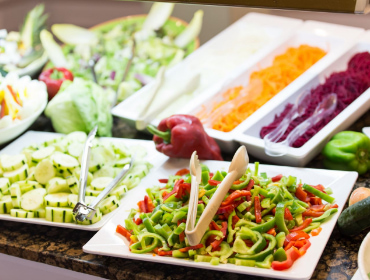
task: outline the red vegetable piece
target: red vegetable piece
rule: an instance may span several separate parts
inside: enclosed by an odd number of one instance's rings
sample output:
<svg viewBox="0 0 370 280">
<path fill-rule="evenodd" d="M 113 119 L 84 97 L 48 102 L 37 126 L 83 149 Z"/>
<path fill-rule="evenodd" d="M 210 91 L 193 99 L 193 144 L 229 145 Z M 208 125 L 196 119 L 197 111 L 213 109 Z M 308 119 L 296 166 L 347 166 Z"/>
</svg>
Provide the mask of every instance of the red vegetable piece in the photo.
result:
<svg viewBox="0 0 370 280">
<path fill-rule="evenodd" d="M 284 175 L 280 174 L 271 178 L 272 182 L 276 182 L 280 181 L 283 176 Z"/>
<path fill-rule="evenodd" d="M 312 222 L 312 218 L 307 218 L 303 223 L 301 226 L 294 228 L 288 231 L 292 232 L 296 231 L 300 231 L 304 229 L 309 226 Z"/>
<path fill-rule="evenodd" d="M 272 262 L 271 267 L 275 270 L 284 270 L 290 268 L 294 263 L 301 255 L 297 248 L 293 247 L 286 251 L 287 258 L 288 259 L 282 262 L 276 261 L 274 261 Z"/>
<path fill-rule="evenodd" d="M 161 256 L 172 256 L 172 251 L 158 251 L 158 255 Z"/>
<path fill-rule="evenodd" d="M 287 235 L 284 242 L 284 246 L 286 246 L 289 242 L 294 241 L 296 241 L 300 239 L 308 239 L 311 237 L 308 234 L 303 231 L 294 231 L 296 232 L 292 232 Z"/>
<path fill-rule="evenodd" d="M 219 247 L 220 247 L 221 242 L 225 239 L 227 231 L 227 222 L 222 222 L 222 226 L 221 231 L 224 237 L 218 240 L 217 239 L 212 242 L 211 245 L 212 246 L 213 250 Z"/>
<path fill-rule="evenodd" d="M 168 183 L 168 179 L 160 179 L 158 180 L 160 183 L 164 183 L 167 184 Z"/>
<path fill-rule="evenodd" d="M 131 233 L 124 227 L 120 225 L 117 225 L 116 230 L 116 232 L 120 234 L 125 237 L 128 241 L 131 241 L 130 236 L 131 238 Z"/>
<path fill-rule="evenodd" d="M 208 184 L 212 186 L 216 186 L 220 184 L 221 182 L 222 181 L 212 180 L 208 180 Z"/>
<path fill-rule="evenodd" d="M 255 219 L 256 223 L 261 223 L 262 219 L 261 211 L 261 207 L 260 200 L 258 196 L 255 196 L 254 206 L 255 208 Z"/>
<path fill-rule="evenodd" d="M 225 206 L 230 204 L 235 201 L 234 200 L 239 198 L 242 197 L 250 196 L 251 195 L 250 191 L 242 190 L 237 190 L 229 195 L 224 202 L 221 203 L 221 206 Z"/>
<path fill-rule="evenodd" d="M 216 213 L 217 214 L 223 214 L 230 213 L 234 210 L 235 206 L 232 204 L 230 205 L 224 206 L 219 208 Z"/>
<path fill-rule="evenodd" d="M 309 200 L 308 196 L 307 198 L 307 193 L 303 190 L 301 186 L 299 186 L 296 188 L 296 192 L 295 194 L 298 199 L 304 202 L 310 201 Z"/>
<path fill-rule="evenodd" d="M 285 219 L 289 221 L 293 220 L 293 217 L 289 209 L 287 208 L 285 208 L 284 217 Z"/>
<path fill-rule="evenodd" d="M 310 210 L 307 210 L 304 212 L 302 214 L 303 217 L 307 216 L 312 217 L 319 217 L 325 213 L 326 212 L 317 211 L 313 211 L 309 209 Z"/>
<path fill-rule="evenodd" d="M 177 171 L 175 175 L 178 176 L 182 176 L 190 173 L 190 170 L 185 168 L 180 170 L 178 171 Z"/>
<path fill-rule="evenodd" d="M 180 252 L 186 252 L 190 250 L 196 250 L 204 247 L 203 244 L 197 244 L 199 245 L 191 246 L 179 249 Z"/>
</svg>

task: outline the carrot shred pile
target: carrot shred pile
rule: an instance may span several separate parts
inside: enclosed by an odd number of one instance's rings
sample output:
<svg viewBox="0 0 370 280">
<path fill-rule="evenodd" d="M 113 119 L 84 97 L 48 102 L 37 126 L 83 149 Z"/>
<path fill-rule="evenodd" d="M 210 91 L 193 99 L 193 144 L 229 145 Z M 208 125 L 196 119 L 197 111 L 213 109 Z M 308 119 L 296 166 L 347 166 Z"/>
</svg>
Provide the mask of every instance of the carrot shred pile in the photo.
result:
<svg viewBox="0 0 370 280">
<path fill-rule="evenodd" d="M 227 132 L 232 130 L 272 98 L 324 56 L 326 52 L 320 48 L 307 45 L 300 45 L 302 46 L 288 48 L 286 52 L 275 57 L 271 66 L 254 72 L 250 76 L 249 82 L 247 87 L 239 86 L 234 87 L 227 90 L 222 94 L 223 100 L 215 102 L 211 108 L 203 106 L 201 111 L 197 115 L 206 125 L 220 131 Z"/>
</svg>

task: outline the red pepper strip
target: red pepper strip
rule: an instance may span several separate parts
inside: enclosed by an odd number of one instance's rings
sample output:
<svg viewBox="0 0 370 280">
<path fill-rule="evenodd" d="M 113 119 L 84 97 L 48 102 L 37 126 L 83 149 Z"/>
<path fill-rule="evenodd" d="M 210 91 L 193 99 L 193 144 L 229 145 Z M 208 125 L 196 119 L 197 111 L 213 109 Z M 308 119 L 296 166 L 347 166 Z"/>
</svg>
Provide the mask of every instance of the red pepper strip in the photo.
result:
<svg viewBox="0 0 370 280">
<path fill-rule="evenodd" d="M 317 217 L 319 217 L 325 213 L 326 212 L 311 211 L 310 209 L 302 213 L 302 216 Z"/>
<path fill-rule="evenodd" d="M 155 208 L 153 204 L 151 199 L 146 195 L 144 198 L 144 201 L 147 212 L 145 213 L 151 213 L 154 209 Z"/>
<path fill-rule="evenodd" d="M 316 212 L 323 212 L 325 207 L 325 205 L 313 205 L 307 210 L 310 210 Z"/>
<path fill-rule="evenodd" d="M 221 229 L 214 220 L 212 220 L 210 226 L 210 230 L 216 230 L 220 231 Z"/>
<path fill-rule="evenodd" d="M 271 235 L 276 236 L 276 232 L 275 228 L 271 228 L 271 229 L 266 232 L 266 233 Z"/>
<path fill-rule="evenodd" d="M 319 233 L 323 230 L 322 229 L 320 226 L 319 228 L 317 228 L 311 231 L 312 236 L 316 236 L 320 234 Z"/>
<path fill-rule="evenodd" d="M 307 196 L 307 192 L 304 191 L 301 186 L 300 186 L 296 188 L 296 192 L 295 194 L 298 199 L 304 202 L 310 201 L 309 200 L 309 198 Z"/>
<path fill-rule="evenodd" d="M 204 204 L 204 201 L 200 200 L 199 199 L 198 204 Z"/>
<path fill-rule="evenodd" d="M 302 256 L 306 253 L 307 249 L 311 246 L 311 244 L 309 240 L 306 239 L 302 241 L 305 242 L 305 246 L 304 244 L 299 250 L 300 255 Z"/>
<path fill-rule="evenodd" d="M 261 207 L 260 200 L 258 196 L 255 196 L 254 206 L 255 208 L 255 219 L 256 223 L 261 223 L 262 219 L 261 211 Z"/>
<path fill-rule="evenodd" d="M 322 199 L 317 197 L 310 197 L 310 203 L 313 205 L 322 205 Z"/>
<path fill-rule="evenodd" d="M 22 100 L 19 99 L 17 95 L 13 90 L 13 88 L 9 85 L 7 85 L 7 87 L 13 97 L 16 102 L 17 103 L 21 106 L 23 106 L 23 104 Z"/>
<path fill-rule="evenodd" d="M 248 184 L 244 190 L 250 191 L 254 185 L 255 184 L 254 180 L 251 179 Z"/>
<path fill-rule="evenodd" d="M 235 214 L 232 218 L 232 228 L 234 229 L 237 222 L 240 220 L 238 216 L 236 215 Z"/>
<path fill-rule="evenodd" d="M 222 181 L 212 180 L 208 180 L 208 184 L 212 186 L 216 186 L 220 184 L 221 182 Z"/>
<path fill-rule="evenodd" d="M 307 218 L 303 223 L 301 226 L 294 228 L 288 231 L 292 232 L 296 231 L 300 231 L 304 229 L 309 226 L 312 222 L 312 218 Z"/>
<path fill-rule="evenodd" d="M 1 104 L 0 119 L 4 117 L 5 115 L 5 99 L 3 99 Z"/>
<path fill-rule="evenodd" d="M 153 252 L 158 255 L 159 250 L 158 252 L 159 247 L 157 247 L 153 249 Z"/>
<path fill-rule="evenodd" d="M 178 176 L 182 176 L 190 173 L 189 169 L 183 168 L 185 169 L 182 169 L 178 171 L 177 171 L 175 175 Z"/>
<path fill-rule="evenodd" d="M 243 240 L 245 244 L 249 247 L 252 247 L 254 245 L 253 241 L 246 239 L 248 240 Z"/>
<path fill-rule="evenodd" d="M 174 185 L 173 190 L 169 193 L 163 198 L 163 201 L 165 201 L 175 193 L 177 193 L 181 184 L 184 183 L 184 180 L 182 179 L 178 180 L 177 180 Z"/>
<path fill-rule="evenodd" d="M 238 185 L 244 182 L 245 181 L 239 180 L 237 180 L 233 182 L 234 185 Z"/>
<path fill-rule="evenodd" d="M 274 261 L 272 262 L 271 267 L 275 270 L 284 270 L 290 268 L 293 264 L 301 255 L 297 248 L 293 247 L 287 251 L 286 252 L 287 256 L 287 260 L 283 261 L 284 262 Z"/>
<path fill-rule="evenodd" d="M 158 251 L 158 255 L 161 256 L 172 256 L 172 251 Z"/>
<path fill-rule="evenodd" d="M 298 249 L 302 247 L 307 243 L 306 240 L 307 239 L 305 239 L 296 241 L 295 240 L 294 247 L 298 248 Z"/>
<path fill-rule="evenodd" d="M 209 176 L 211 179 L 214 175 L 214 173 L 210 172 L 209 171 Z"/>
<path fill-rule="evenodd" d="M 296 241 L 290 241 L 284 248 L 285 251 L 289 250 L 290 248 L 294 246 Z"/>
<path fill-rule="evenodd" d="M 219 247 L 221 243 L 224 239 L 226 237 L 227 229 L 227 222 L 222 222 L 222 226 L 221 231 L 224 237 L 222 239 L 216 240 L 211 243 L 212 248 L 215 249 Z"/>
<path fill-rule="evenodd" d="M 250 191 L 242 190 L 237 190 L 228 196 L 225 201 L 221 203 L 221 207 L 222 206 L 230 205 L 234 200 L 244 196 L 250 196 L 251 194 L 251 192 Z"/>
<path fill-rule="evenodd" d="M 204 247 L 204 245 L 202 244 L 197 244 L 199 245 L 191 246 L 179 249 L 180 252 L 186 252 L 190 250 L 194 250 L 199 249 Z"/>
<path fill-rule="evenodd" d="M 189 183 L 181 183 L 179 186 L 178 190 L 175 196 L 176 198 L 181 199 L 184 195 L 189 194 L 190 194 L 191 184 Z"/>
<path fill-rule="evenodd" d="M 166 197 L 168 193 L 165 191 L 162 193 L 162 198 Z"/>
<path fill-rule="evenodd" d="M 230 205 L 226 205 L 228 206 L 221 207 L 217 210 L 216 214 L 221 214 L 230 213 L 234 210 L 235 206 L 236 205 L 232 204 Z"/>
<path fill-rule="evenodd" d="M 117 225 L 116 232 L 120 234 L 125 237 L 128 241 L 131 241 L 130 236 L 131 238 L 131 235 L 129 231 L 127 229 L 120 225 Z"/>
<path fill-rule="evenodd" d="M 136 225 L 140 225 L 142 223 L 142 219 L 140 218 L 135 219 L 134 221 Z"/>
<path fill-rule="evenodd" d="M 330 208 L 338 208 L 338 205 L 336 204 L 332 205 L 331 204 Z"/>
<path fill-rule="evenodd" d="M 308 234 L 302 231 L 294 231 L 296 232 L 289 233 L 286 237 L 284 242 L 284 246 L 285 246 L 290 242 L 292 241 L 296 241 L 303 238 L 304 239 L 308 239 L 311 237 Z"/>
<path fill-rule="evenodd" d="M 144 200 L 143 201 L 139 201 L 137 204 L 139 208 L 139 212 L 143 213 L 147 213 L 147 210 L 145 205 Z"/>
<path fill-rule="evenodd" d="M 276 207 L 271 210 L 271 211 L 274 216 L 276 213 Z M 285 213 L 284 211 L 284 215 L 285 217 Z"/>
<path fill-rule="evenodd" d="M 315 186 L 313 185 L 309 185 L 312 186 L 314 188 L 315 188 L 320 191 L 326 193 L 325 190 L 324 186 L 320 184 Z"/>
<path fill-rule="evenodd" d="M 280 181 L 283 176 L 284 175 L 280 174 L 271 178 L 272 182 L 276 182 Z"/>
<path fill-rule="evenodd" d="M 289 209 L 287 208 L 285 208 L 284 216 L 284 220 L 285 219 L 289 221 L 293 220 L 293 217 Z"/>
<path fill-rule="evenodd" d="M 167 184 L 168 183 L 168 179 L 160 179 L 158 180 L 160 183 L 164 183 Z"/>
</svg>

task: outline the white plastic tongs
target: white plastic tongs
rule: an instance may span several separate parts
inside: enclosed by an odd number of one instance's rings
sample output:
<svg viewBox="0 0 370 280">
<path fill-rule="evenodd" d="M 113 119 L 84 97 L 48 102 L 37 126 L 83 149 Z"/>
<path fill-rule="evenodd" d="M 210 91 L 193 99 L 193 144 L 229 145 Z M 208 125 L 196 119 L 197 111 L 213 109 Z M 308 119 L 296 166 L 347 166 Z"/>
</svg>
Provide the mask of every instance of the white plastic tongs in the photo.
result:
<svg viewBox="0 0 370 280">
<path fill-rule="evenodd" d="M 87 183 L 88 170 L 89 166 L 90 153 L 92 146 L 93 141 L 95 137 L 98 128 L 96 125 L 93 130 L 89 134 L 85 143 L 83 153 L 82 155 L 81 170 L 79 182 L 79 188 L 78 201 L 76 205 L 73 210 L 76 220 L 82 222 L 87 218 L 91 220 L 94 216 L 96 211 L 95 207 L 105 198 L 114 187 L 118 185 L 131 168 L 134 160 L 131 156 L 131 162 L 125 165 L 122 170 L 113 180 L 93 201 L 90 205 L 86 205 L 85 200 L 85 194 Z"/>
<path fill-rule="evenodd" d="M 187 219 L 185 233 L 189 243 L 192 246 L 199 244 L 202 237 L 208 228 L 210 223 L 227 193 L 235 180 L 239 179 L 246 172 L 249 161 L 249 158 L 245 146 L 241 146 L 235 154 L 229 167 L 228 174 L 220 184 L 200 217 L 196 227 L 195 224 L 197 213 L 199 183 L 201 182 L 201 169 L 196 150 L 192 155 L 190 162 L 191 188 L 188 210 L 188 217 Z"/>
</svg>

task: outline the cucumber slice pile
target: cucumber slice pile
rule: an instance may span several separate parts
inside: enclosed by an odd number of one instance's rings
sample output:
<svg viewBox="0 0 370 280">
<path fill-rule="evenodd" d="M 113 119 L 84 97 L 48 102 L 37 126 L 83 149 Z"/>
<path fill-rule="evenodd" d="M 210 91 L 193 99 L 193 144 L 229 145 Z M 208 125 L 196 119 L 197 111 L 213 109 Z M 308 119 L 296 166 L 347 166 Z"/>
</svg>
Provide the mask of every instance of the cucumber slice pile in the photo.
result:
<svg viewBox="0 0 370 280">
<path fill-rule="evenodd" d="M 27 146 L 19 155 L 0 155 L 0 214 L 9 214 L 13 217 L 24 218 L 43 218 L 49 221 L 63 223 L 76 223 L 84 225 L 93 224 L 101 220 L 102 216 L 111 212 L 118 208 L 120 204 L 120 200 L 128 190 L 138 185 L 143 177 L 149 173 L 152 165 L 143 159 L 147 152 L 141 146 L 127 147 L 122 142 L 94 139 L 90 158 L 85 201 L 88 205 L 96 198 L 131 159 L 131 155 L 135 155 L 135 164 L 131 170 L 118 186 L 113 189 L 106 199 L 102 201 L 92 219 L 81 223 L 74 220 L 72 212 L 78 200 L 79 182 L 81 170 L 81 157 L 87 136 L 85 132 L 73 132 L 64 137 L 51 140 L 38 145 Z"/>
</svg>

